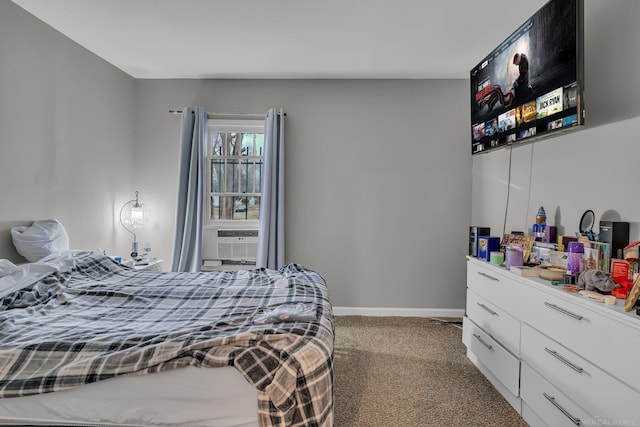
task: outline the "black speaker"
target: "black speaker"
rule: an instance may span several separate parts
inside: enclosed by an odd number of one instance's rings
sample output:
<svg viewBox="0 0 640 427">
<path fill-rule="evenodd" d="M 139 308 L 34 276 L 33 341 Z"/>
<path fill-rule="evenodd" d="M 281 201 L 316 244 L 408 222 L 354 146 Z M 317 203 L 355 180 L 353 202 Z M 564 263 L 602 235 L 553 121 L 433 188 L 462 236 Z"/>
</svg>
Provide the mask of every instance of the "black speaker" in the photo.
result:
<svg viewBox="0 0 640 427">
<path fill-rule="evenodd" d="M 625 246 L 629 244 L 629 222 L 601 221 L 599 223 L 599 232 L 598 239 L 599 241 L 609 243 L 611 247 L 611 258 L 618 258 L 618 250 L 622 251 Z"/>
<path fill-rule="evenodd" d="M 477 253 L 478 237 L 483 236 L 490 236 L 490 227 L 486 227 L 470 226 L 469 247 L 469 255 L 477 257 Z"/>
</svg>

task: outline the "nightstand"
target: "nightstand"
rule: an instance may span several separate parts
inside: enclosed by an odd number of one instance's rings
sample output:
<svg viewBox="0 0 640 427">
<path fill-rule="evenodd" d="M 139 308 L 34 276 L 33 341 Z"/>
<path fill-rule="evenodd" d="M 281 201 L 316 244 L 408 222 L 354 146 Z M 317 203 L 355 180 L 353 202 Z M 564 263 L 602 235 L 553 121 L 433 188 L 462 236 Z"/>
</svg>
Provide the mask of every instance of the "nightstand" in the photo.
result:
<svg viewBox="0 0 640 427">
<path fill-rule="evenodd" d="M 163 260 L 154 258 L 147 260 L 136 261 L 132 259 L 124 260 L 122 264 L 131 268 L 137 271 L 141 270 L 158 271 L 162 271 L 162 266 Z"/>
</svg>

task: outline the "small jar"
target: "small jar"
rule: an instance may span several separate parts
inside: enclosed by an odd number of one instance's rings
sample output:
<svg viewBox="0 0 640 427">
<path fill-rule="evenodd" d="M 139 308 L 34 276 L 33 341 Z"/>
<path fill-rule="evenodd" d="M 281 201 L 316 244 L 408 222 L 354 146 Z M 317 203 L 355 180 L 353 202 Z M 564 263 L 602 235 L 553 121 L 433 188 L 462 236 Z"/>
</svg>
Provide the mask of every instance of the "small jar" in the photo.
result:
<svg viewBox="0 0 640 427">
<path fill-rule="evenodd" d="M 500 251 L 494 251 L 490 252 L 490 263 L 495 264 L 499 264 L 497 265 L 503 264 L 504 260 L 504 253 Z"/>
<path fill-rule="evenodd" d="M 568 262 L 567 267 L 569 272 L 570 271 L 572 275 L 576 275 L 583 271 L 583 261 L 584 247 L 583 243 L 579 242 L 570 242 L 568 245 Z"/>
<path fill-rule="evenodd" d="M 505 249 L 505 264 L 507 269 L 513 266 L 522 266 L 524 258 L 524 252 L 522 246 L 518 245 L 508 245 Z"/>
</svg>

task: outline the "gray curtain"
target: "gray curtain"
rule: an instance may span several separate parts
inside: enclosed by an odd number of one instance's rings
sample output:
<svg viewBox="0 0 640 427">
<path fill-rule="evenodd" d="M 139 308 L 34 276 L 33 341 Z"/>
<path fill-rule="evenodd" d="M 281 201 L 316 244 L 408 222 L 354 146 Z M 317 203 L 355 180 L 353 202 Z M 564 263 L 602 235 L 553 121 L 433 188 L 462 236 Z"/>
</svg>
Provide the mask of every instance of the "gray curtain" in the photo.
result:
<svg viewBox="0 0 640 427">
<path fill-rule="evenodd" d="M 261 185 L 261 193 L 259 231 L 259 239 L 256 264 L 258 268 L 269 268 L 276 269 L 284 265 L 285 261 L 284 238 L 284 121 L 285 115 L 282 109 L 278 111 L 274 108 L 270 108 L 266 115 L 265 122 L 263 165 L 263 173 Z"/>
<path fill-rule="evenodd" d="M 176 225 L 173 245 L 172 264 L 172 271 L 180 272 L 189 271 L 193 272 L 200 271 L 201 263 L 202 235 L 205 212 L 205 194 L 206 145 L 207 113 L 205 109 L 196 106 L 195 110 L 188 108 L 183 109 L 180 141 L 178 189 L 177 194 Z"/>
</svg>

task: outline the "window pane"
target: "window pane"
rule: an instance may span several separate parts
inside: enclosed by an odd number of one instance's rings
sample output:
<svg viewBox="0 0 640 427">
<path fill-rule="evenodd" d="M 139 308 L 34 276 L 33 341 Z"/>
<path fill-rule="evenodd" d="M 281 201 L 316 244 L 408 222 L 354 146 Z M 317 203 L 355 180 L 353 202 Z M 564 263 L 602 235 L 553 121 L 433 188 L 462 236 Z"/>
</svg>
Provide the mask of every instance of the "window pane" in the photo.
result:
<svg viewBox="0 0 640 427">
<path fill-rule="evenodd" d="M 217 132 L 212 132 L 211 135 L 211 152 L 213 156 L 222 156 L 223 154 L 223 135 Z"/>
<path fill-rule="evenodd" d="M 253 196 L 249 197 L 249 206 L 248 210 L 247 219 L 252 220 L 257 220 L 259 219 L 260 209 L 260 203 L 261 197 L 259 196 Z"/>
<path fill-rule="evenodd" d="M 223 192 L 240 192 L 239 187 L 240 177 L 239 164 L 238 160 L 233 159 L 229 159 L 226 163 L 225 168 L 225 181 L 224 188 Z"/>
<path fill-rule="evenodd" d="M 242 145 L 242 155 L 245 156 L 253 156 L 254 154 L 254 134 L 245 133 L 243 136 Z"/>
<path fill-rule="evenodd" d="M 220 214 L 219 210 L 220 202 L 220 197 L 216 196 L 211 196 L 211 218 L 212 220 L 219 219 L 219 214 Z"/>
<path fill-rule="evenodd" d="M 256 156 L 261 156 L 265 153 L 263 153 L 264 139 L 264 134 L 260 133 L 255 135 L 256 137 L 256 149 L 255 147 Z"/>
<path fill-rule="evenodd" d="M 255 192 L 260 194 L 261 190 L 261 184 L 262 164 L 263 164 L 261 159 L 260 161 L 256 162 L 255 173 L 255 182 L 256 187 Z"/>
<path fill-rule="evenodd" d="M 234 219 L 234 196 L 211 196 L 211 219 L 218 220 L 230 220 Z"/>
<path fill-rule="evenodd" d="M 243 133 L 233 133 L 227 134 L 227 151 L 226 156 L 240 156 L 242 147 L 242 141 Z"/>
<path fill-rule="evenodd" d="M 260 200 L 259 196 L 240 196 L 234 198 L 234 215 L 233 219 L 238 220 L 255 220 L 259 219 Z"/>
<path fill-rule="evenodd" d="M 224 192 L 224 186 L 223 188 L 224 180 L 224 160 L 220 159 L 215 159 L 211 161 L 211 192 L 219 193 Z"/>
<path fill-rule="evenodd" d="M 249 192 L 253 192 L 252 188 L 252 184 L 248 181 L 253 178 L 249 174 L 250 160 L 242 159 L 240 166 L 240 192 L 244 193 Z"/>
<path fill-rule="evenodd" d="M 245 182 L 246 192 L 250 193 L 259 192 L 259 189 L 254 189 L 255 183 L 255 165 L 253 161 L 247 161 L 245 167 L 246 165 L 246 172 Z"/>
<path fill-rule="evenodd" d="M 245 133 L 243 137 L 242 146 L 242 155 L 247 156 L 262 156 L 262 151 L 264 135 L 262 134 Z"/>
</svg>

